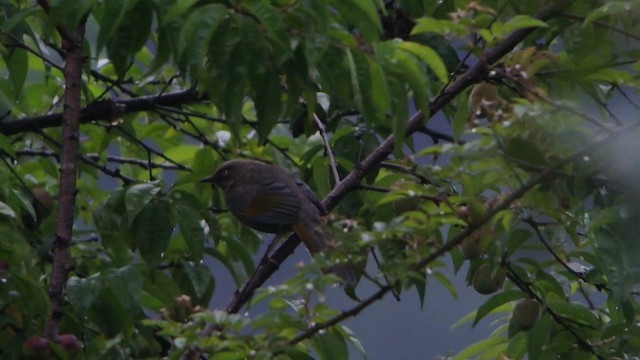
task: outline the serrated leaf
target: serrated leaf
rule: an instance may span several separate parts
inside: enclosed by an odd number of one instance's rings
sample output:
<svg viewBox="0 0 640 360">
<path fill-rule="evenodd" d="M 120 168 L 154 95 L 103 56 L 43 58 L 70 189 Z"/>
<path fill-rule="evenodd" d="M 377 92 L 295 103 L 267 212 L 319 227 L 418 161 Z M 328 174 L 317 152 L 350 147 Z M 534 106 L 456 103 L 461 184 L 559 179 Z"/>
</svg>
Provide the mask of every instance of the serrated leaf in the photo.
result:
<svg viewBox="0 0 640 360">
<path fill-rule="evenodd" d="M 404 41 L 396 44 L 396 47 L 402 50 L 412 54 L 417 57 L 423 62 L 429 66 L 429 67 L 436 75 L 441 82 L 446 83 L 448 79 L 447 71 L 443 61 L 437 53 L 431 47 L 414 42 Z"/>
<path fill-rule="evenodd" d="M 99 53 L 103 48 L 112 37 L 116 30 L 118 28 L 129 8 L 134 2 L 133 0 L 111 0 L 103 2 L 104 8 L 102 16 L 99 20 L 100 29 L 98 34 L 96 48 Z"/>
<path fill-rule="evenodd" d="M 132 7 L 123 14 L 118 14 L 121 18 L 117 26 L 106 40 L 107 49 L 108 55 L 114 67 L 119 78 L 124 78 L 130 66 L 131 60 L 135 55 L 145 44 L 149 39 L 151 32 L 151 27 L 153 20 L 153 6 L 149 0 L 139 0 L 129 4 Z"/>
<path fill-rule="evenodd" d="M 278 122 L 282 108 L 282 99 L 281 82 L 279 77 L 274 71 L 266 71 L 260 78 L 257 84 L 254 85 L 256 89 L 256 95 L 253 97 L 256 109 L 258 119 L 257 124 L 257 130 L 260 140 L 264 142 Z"/>
<path fill-rule="evenodd" d="M 483 318 L 499 307 L 504 304 L 518 299 L 525 298 L 527 295 L 523 292 L 519 290 L 514 290 L 512 291 L 504 291 L 492 296 L 479 307 L 476 314 L 472 327 L 473 327 Z"/>
<path fill-rule="evenodd" d="M 256 16 L 266 31 L 267 35 L 271 41 L 272 52 L 276 54 L 277 61 L 276 66 L 281 64 L 291 55 L 291 49 L 289 43 L 289 38 L 286 32 L 281 16 L 273 6 L 262 2 L 249 2 L 245 4 L 250 13 Z"/>
<path fill-rule="evenodd" d="M 129 225 L 133 224 L 134 221 L 140 212 L 161 190 L 157 182 L 152 182 L 150 183 L 142 183 L 131 186 L 125 193 L 125 203 Z"/>
<path fill-rule="evenodd" d="M 160 263 L 164 252 L 168 246 L 172 233 L 173 229 L 169 205 L 166 200 L 161 199 L 149 203 L 140 211 L 133 225 L 136 237 L 135 241 L 141 256 L 148 265 L 152 267 Z"/>
<path fill-rule="evenodd" d="M 192 76 L 198 75 L 198 69 L 203 62 L 213 36 L 219 26 L 229 13 L 225 6 L 218 4 L 209 4 L 196 8 L 186 21 L 179 36 L 180 42 L 178 51 L 180 60 L 179 63 L 182 71 L 191 71 Z"/>
<path fill-rule="evenodd" d="M 332 0 L 330 2 L 331 6 L 335 8 L 339 14 L 345 17 L 346 21 L 357 28 L 362 36 L 368 41 L 372 41 L 378 38 L 382 27 L 376 8 L 371 0 Z"/>
</svg>

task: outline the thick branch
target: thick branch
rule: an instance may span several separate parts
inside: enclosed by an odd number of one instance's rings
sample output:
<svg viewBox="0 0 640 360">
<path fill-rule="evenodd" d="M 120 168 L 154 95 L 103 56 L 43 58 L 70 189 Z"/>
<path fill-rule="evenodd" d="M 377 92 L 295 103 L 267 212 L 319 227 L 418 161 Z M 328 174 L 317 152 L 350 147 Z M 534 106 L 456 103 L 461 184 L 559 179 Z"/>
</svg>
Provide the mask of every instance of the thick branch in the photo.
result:
<svg viewBox="0 0 640 360">
<path fill-rule="evenodd" d="M 177 107 L 186 104 L 196 102 L 202 100 L 194 89 L 185 90 L 156 96 L 146 96 L 129 99 L 110 99 L 99 101 L 83 108 L 80 111 L 80 123 L 84 123 L 101 120 L 108 121 L 125 115 L 130 113 L 154 110 L 159 106 Z M 0 133 L 7 135 L 11 135 L 23 132 L 31 132 L 41 130 L 45 128 L 60 126 L 63 122 L 63 113 L 55 113 L 46 115 L 21 119 L 17 120 L 0 122 Z"/>
<path fill-rule="evenodd" d="M 63 45 L 67 51 L 67 55 L 64 70 L 65 80 L 64 103 L 64 111 L 62 117 L 62 141 L 60 172 L 59 210 L 56 222 L 56 236 L 53 251 L 51 278 L 48 290 L 52 308 L 49 321 L 43 335 L 52 340 L 57 337 L 63 312 L 64 291 L 70 264 L 70 251 L 74 218 L 74 209 L 76 194 L 77 168 L 79 141 L 79 129 L 81 114 L 82 69 L 85 57 L 83 51 L 83 42 L 85 30 L 84 22 L 80 23 L 72 35 L 63 36 Z"/>
</svg>

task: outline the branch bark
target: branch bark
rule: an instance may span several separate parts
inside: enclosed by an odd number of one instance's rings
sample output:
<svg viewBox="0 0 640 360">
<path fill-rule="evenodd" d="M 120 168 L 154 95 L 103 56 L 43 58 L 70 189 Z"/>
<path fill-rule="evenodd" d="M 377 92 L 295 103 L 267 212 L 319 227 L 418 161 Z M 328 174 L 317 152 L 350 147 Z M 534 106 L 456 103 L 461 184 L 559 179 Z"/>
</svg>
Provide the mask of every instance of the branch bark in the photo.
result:
<svg viewBox="0 0 640 360">
<path fill-rule="evenodd" d="M 110 99 L 99 101 L 82 108 L 79 112 L 79 122 L 84 123 L 101 120 L 108 121 L 125 115 L 130 113 L 155 110 L 160 106 L 175 107 L 204 100 L 199 95 L 195 89 L 189 89 L 160 95 L 144 96 L 128 99 Z M 34 117 L 24 118 L 16 120 L 0 122 L 0 133 L 7 135 L 12 135 L 24 132 L 35 132 L 45 128 L 58 127 L 63 125 L 64 113 L 57 113 Z M 67 64 L 71 61 L 67 58 Z M 65 64 L 65 75 L 67 67 Z"/>
<path fill-rule="evenodd" d="M 65 80 L 64 103 L 64 111 L 62 115 L 62 145 L 60 169 L 60 180 L 59 209 L 56 224 L 56 236 L 54 244 L 51 277 L 48 292 L 52 308 L 48 323 L 43 335 L 52 340 L 57 338 L 63 313 L 64 293 L 70 262 L 70 251 L 74 218 L 74 208 L 77 191 L 76 187 L 79 138 L 79 127 L 81 115 L 81 104 L 82 70 L 85 58 L 83 48 L 85 25 L 83 20 L 72 34 L 60 31 L 64 47 L 67 53 L 64 69 Z"/>
</svg>

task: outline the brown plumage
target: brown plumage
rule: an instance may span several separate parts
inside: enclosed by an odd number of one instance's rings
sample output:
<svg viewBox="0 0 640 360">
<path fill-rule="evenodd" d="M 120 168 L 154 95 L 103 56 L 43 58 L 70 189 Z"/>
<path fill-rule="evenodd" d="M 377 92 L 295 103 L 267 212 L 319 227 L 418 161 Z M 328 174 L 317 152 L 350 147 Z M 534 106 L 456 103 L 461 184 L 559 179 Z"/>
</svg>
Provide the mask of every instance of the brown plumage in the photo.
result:
<svg viewBox="0 0 640 360">
<path fill-rule="evenodd" d="M 213 175 L 201 180 L 218 186 L 223 190 L 226 202 L 231 213 L 241 222 L 259 231 L 270 233 L 279 233 L 291 229 L 296 233 L 312 255 L 327 249 L 330 240 L 322 227 L 322 217 L 328 212 L 310 188 L 301 180 L 279 167 L 255 161 L 245 160 L 231 160 L 222 164 Z M 352 286 L 356 283 L 356 277 L 352 264 L 339 264 L 330 269 Z"/>
</svg>

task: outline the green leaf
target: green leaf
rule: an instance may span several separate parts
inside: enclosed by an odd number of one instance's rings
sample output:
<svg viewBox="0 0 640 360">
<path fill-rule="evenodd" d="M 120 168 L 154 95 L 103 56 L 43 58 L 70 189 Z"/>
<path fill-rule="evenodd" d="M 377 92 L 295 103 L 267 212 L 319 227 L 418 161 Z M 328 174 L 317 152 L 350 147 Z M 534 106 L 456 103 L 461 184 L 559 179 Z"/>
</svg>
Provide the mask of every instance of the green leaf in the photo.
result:
<svg viewBox="0 0 640 360">
<path fill-rule="evenodd" d="M 319 334 L 313 337 L 310 342 L 315 351 L 318 355 L 319 359 L 324 360 L 344 359 L 348 359 L 348 350 L 346 342 L 341 333 L 333 329 L 331 329 L 323 334 Z"/>
<path fill-rule="evenodd" d="M 209 300 L 209 296 L 213 291 L 215 284 L 214 279 L 209 268 L 200 264 L 198 266 L 186 261 L 182 262 L 185 272 L 190 280 L 191 286 L 194 292 L 194 299 L 196 303 L 206 305 Z"/>
<path fill-rule="evenodd" d="M 571 319 L 571 323 L 582 324 L 593 329 L 599 329 L 601 322 L 599 318 L 590 310 L 583 305 L 573 302 L 568 302 L 560 300 L 553 300 L 545 302 L 545 305 L 560 315 L 567 319 Z"/>
<path fill-rule="evenodd" d="M 280 14 L 278 12 L 273 6 L 262 2 L 248 2 L 245 5 L 249 12 L 256 16 L 266 31 L 267 35 L 271 40 L 270 45 L 272 52 L 276 55 L 277 59 L 276 65 L 280 65 L 287 60 L 292 52 L 289 43 L 289 39 Z"/>
<path fill-rule="evenodd" d="M 355 26 L 363 37 L 368 41 L 372 41 L 378 39 L 382 27 L 377 10 L 373 2 L 369 0 L 332 0 L 328 2 L 335 8 L 339 14 L 345 18 L 348 23 Z"/>
<path fill-rule="evenodd" d="M 444 83 L 448 82 L 448 77 L 446 68 L 440 56 L 432 49 L 428 46 L 413 42 L 404 41 L 396 43 L 396 47 L 407 52 L 412 54 L 428 65 L 434 72 L 440 81 Z"/>
<path fill-rule="evenodd" d="M 67 282 L 67 297 L 70 303 L 73 307 L 77 315 L 84 316 L 85 312 L 89 309 L 93 302 L 100 292 L 102 285 L 102 277 L 98 274 L 96 274 L 86 278 L 70 277 Z"/>
<path fill-rule="evenodd" d="M 161 20 L 165 23 L 170 22 L 177 18 L 182 16 L 189 11 L 192 6 L 198 2 L 198 0 L 182 0 L 180 1 L 175 1 L 165 14 L 162 16 Z"/>
<path fill-rule="evenodd" d="M 477 355 L 487 351 L 497 346 L 503 345 L 508 343 L 509 339 L 505 337 L 500 337 L 496 336 L 483 340 L 479 341 L 467 347 L 453 357 L 453 360 L 463 360 L 470 359 Z"/>
<path fill-rule="evenodd" d="M 102 16 L 99 20 L 99 32 L 98 34 L 96 48 L 99 53 L 107 43 L 113 36 L 120 25 L 128 10 L 136 2 L 133 0 L 110 0 L 103 2 L 104 9 L 102 13 Z"/>
<path fill-rule="evenodd" d="M 49 302 L 49 297 L 46 292 L 42 283 L 38 282 L 27 276 L 16 271 L 10 271 L 11 284 L 15 289 L 15 294 L 21 301 L 19 301 L 28 315 L 35 317 L 39 315 L 42 316 L 49 314 L 51 306 Z"/>
<path fill-rule="evenodd" d="M 430 17 L 422 18 L 417 20 L 417 24 L 412 28 L 411 35 L 423 33 L 435 33 L 443 35 L 454 35 L 461 36 L 466 35 L 467 31 L 465 27 L 461 24 L 448 20 L 442 20 Z"/>
<path fill-rule="evenodd" d="M 471 114 L 467 105 L 467 99 L 469 95 L 469 91 L 467 90 L 461 93 L 456 102 L 456 111 L 453 117 L 453 138 L 458 142 L 464 131 L 471 116 Z"/>
<path fill-rule="evenodd" d="M 158 182 L 152 182 L 150 183 L 142 183 L 133 185 L 126 191 L 125 198 L 125 202 L 128 220 L 130 225 L 132 224 L 142 209 L 159 193 L 161 189 Z"/>
<path fill-rule="evenodd" d="M 525 298 L 527 295 L 523 292 L 519 290 L 514 290 L 510 291 L 504 291 L 492 296 L 479 307 L 474 320 L 472 327 L 473 327 L 483 318 L 502 305 L 518 299 Z"/>
<path fill-rule="evenodd" d="M 525 28 L 538 27 L 549 27 L 546 23 L 538 19 L 529 16 L 521 15 L 517 15 L 509 19 L 504 25 L 503 23 L 505 33 L 509 33 L 519 29 Z"/>
<path fill-rule="evenodd" d="M 38 13 L 42 13 L 43 11 L 41 7 L 37 6 L 32 6 L 21 9 L 9 17 L 2 25 L 0 29 L 3 33 L 9 33 L 21 24 L 26 19 L 32 15 Z"/>
<path fill-rule="evenodd" d="M 169 204 L 167 200 L 163 199 L 159 199 L 148 203 L 140 212 L 135 221 L 133 227 L 136 236 L 135 241 L 141 256 L 147 264 L 151 267 L 160 263 L 164 252 L 168 246 L 172 234 L 173 228 Z"/>
<path fill-rule="evenodd" d="M 132 266 L 127 266 L 117 269 L 108 269 L 105 273 L 105 287 L 109 288 L 118 300 L 131 316 L 137 317 L 140 311 L 140 307 L 142 295 L 142 287 L 143 283 L 141 274 L 137 269 Z"/>
<path fill-rule="evenodd" d="M 612 16 L 622 13 L 630 13 L 637 10 L 638 6 L 638 1 L 609 1 L 604 4 L 594 11 L 593 11 L 587 16 L 582 25 L 583 29 L 588 26 L 595 21 L 603 17 Z"/>
<path fill-rule="evenodd" d="M 67 31 L 72 32 L 80 22 L 82 17 L 89 12 L 97 0 L 49 0 L 49 15 L 55 25 L 62 25 Z"/>
<path fill-rule="evenodd" d="M 19 100 L 27 75 L 29 62 L 28 61 L 28 56 L 27 51 L 21 48 L 15 47 L 7 51 L 2 51 L 3 58 L 6 65 L 13 88 L 14 100 Z M 14 40 L 9 40 L 10 44 Z"/>
<path fill-rule="evenodd" d="M 257 131 L 261 142 L 265 141 L 278 122 L 282 108 L 282 99 L 281 82 L 279 77 L 274 71 L 266 71 L 254 86 L 256 90 L 254 98 L 255 105 L 258 119 L 257 124 Z"/>
<path fill-rule="evenodd" d="M 124 78 L 131 64 L 131 60 L 136 54 L 148 41 L 151 33 L 151 27 L 153 20 L 153 6 L 150 0 L 139 0 L 134 2 L 125 14 L 120 13 L 118 26 L 106 41 L 108 54 L 119 78 Z"/>
<path fill-rule="evenodd" d="M 228 11 L 225 6 L 218 4 L 209 4 L 195 9 L 186 21 L 179 36 L 180 40 L 178 53 L 180 54 L 179 66 L 185 72 L 190 71 L 192 76 L 197 76 L 200 67 L 203 62 L 212 38 L 218 27 L 228 15 Z"/>
<path fill-rule="evenodd" d="M 354 96 L 353 100 L 357 108 L 361 110 L 364 109 L 363 96 L 358 76 L 356 65 L 352 51 L 350 49 L 346 49 L 345 52 L 348 65 L 350 72 L 350 80 L 352 89 Z"/>
<path fill-rule="evenodd" d="M 207 241 L 201 222 L 209 217 L 207 213 L 208 211 L 195 196 L 182 190 L 172 192 L 172 200 L 175 207 L 175 213 L 176 219 L 184 238 L 195 261 L 201 260 L 204 252 L 204 248 Z"/>
<path fill-rule="evenodd" d="M 446 276 L 439 272 L 435 271 L 430 274 L 446 288 L 456 301 L 458 297 L 455 287 L 449 280 Z M 422 303 L 422 299 L 421 297 L 421 301 Z"/>
<path fill-rule="evenodd" d="M 35 220 L 36 219 L 36 215 L 35 210 L 32 204 L 32 200 L 31 196 L 28 196 L 21 192 L 16 190 L 12 190 L 12 194 L 13 194 L 15 199 L 19 202 L 22 207 L 22 209 L 26 210 L 31 217 Z"/>
<path fill-rule="evenodd" d="M 16 216 L 16 214 L 14 210 L 4 202 L 0 201 L 0 215 L 3 215 L 11 218 L 15 218 Z"/>
</svg>

